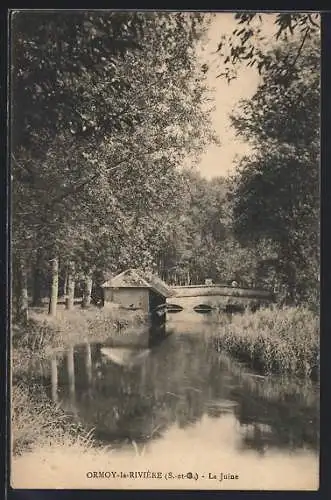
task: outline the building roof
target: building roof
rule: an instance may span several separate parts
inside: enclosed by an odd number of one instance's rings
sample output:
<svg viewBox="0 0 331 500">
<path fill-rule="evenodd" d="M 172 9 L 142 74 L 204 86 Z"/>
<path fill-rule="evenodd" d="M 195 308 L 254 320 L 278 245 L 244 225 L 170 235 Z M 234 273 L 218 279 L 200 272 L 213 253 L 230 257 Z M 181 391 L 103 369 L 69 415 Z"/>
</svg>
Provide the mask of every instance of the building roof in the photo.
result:
<svg viewBox="0 0 331 500">
<path fill-rule="evenodd" d="M 151 273 L 145 272 L 138 270 L 132 269 L 128 269 L 107 281 L 101 286 L 104 288 L 148 288 L 161 295 L 164 297 L 170 297 L 172 294 L 172 289 L 162 280 L 157 276 Z"/>
</svg>

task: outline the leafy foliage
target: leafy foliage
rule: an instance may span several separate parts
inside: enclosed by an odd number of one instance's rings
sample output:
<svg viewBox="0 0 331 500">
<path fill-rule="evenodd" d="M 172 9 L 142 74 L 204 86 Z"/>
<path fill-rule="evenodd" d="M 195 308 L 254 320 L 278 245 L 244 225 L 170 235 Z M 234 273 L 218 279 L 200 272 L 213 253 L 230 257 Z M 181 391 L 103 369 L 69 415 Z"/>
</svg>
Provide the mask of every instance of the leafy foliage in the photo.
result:
<svg viewBox="0 0 331 500">
<path fill-rule="evenodd" d="M 43 256 L 42 268 L 53 255 L 59 255 L 61 267 L 74 260 L 77 274 L 89 272 L 120 269 L 127 266 L 151 266 L 169 227 L 166 220 L 180 198 L 181 178 L 177 170 L 184 158 L 199 155 L 207 144 L 214 140 L 204 99 L 207 92 L 205 78 L 196 61 L 194 47 L 198 38 L 203 35 L 205 23 L 200 15 L 177 13 L 77 13 L 20 13 L 14 14 L 13 85 L 13 246 L 14 254 L 24 254 L 26 262 L 38 261 Z"/>
<path fill-rule="evenodd" d="M 262 238 L 266 238 L 273 242 L 274 249 L 277 254 L 277 267 L 281 282 L 286 283 L 290 300 L 300 300 L 312 294 L 316 296 L 318 273 L 319 159 L 319 56 L 316 40 L 302 47 L 298 69 L 292 72 L 285 89 L 277 69 L 270 69 L 264 77 L 263 81 L 250 101 L 243 101 L 232 118 L 232 122 L 239 134 L 251 142 L 254 153 L 242 160 L 234 185 L 232 196 L 234 207 L 235 234 L 244 242 L 258 241 Z M 279 48 L 269 52 L 269 57 L 276 61 Z M 294 52 L 298 44 L 293 42 L 290 46 Z M 288 50 L 289 44 L 283 47 L 283 51 Z"/>
<path fill-rule="evenodd" d="M 222 72 L 217 76 L 226 78 L 228 82 L 237 77 L 237 66 L 241 64 L 256 68 L 261 75 L 277 70 L 284 82 L 291 78 L 291 74 L 296 68 L 296 64 L 306 41 L 314 38 L 319 32 L 319 26 L 320 15 L 316 13 L 295 13 L 263 14 L 246 12 L 233 15 L 237 21 L 237 25 L 231 36 L 222 35 L 217 51 L 224 62 Z M 269 29 L 273 31 L 274 41 L 287 44 L 291 39 L 297 42 L 297 50 L 294 52 L 290 50 L 279 50 L 275 58 L 265 50 L 266 34 L 264 29 L 264 22 L 272 19 L 273 23 L 268 23 Z"/>
</svg>

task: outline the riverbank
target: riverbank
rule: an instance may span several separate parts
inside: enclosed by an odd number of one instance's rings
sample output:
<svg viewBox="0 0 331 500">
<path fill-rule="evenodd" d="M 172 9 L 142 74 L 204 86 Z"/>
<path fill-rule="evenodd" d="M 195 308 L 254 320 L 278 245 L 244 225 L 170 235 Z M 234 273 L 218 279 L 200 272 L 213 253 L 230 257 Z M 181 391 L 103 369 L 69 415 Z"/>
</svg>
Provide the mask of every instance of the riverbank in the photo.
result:
<svg viewBox="0 0 331 500">
<path fill-rule="evenodd" d="M 19 375 L 27 370 L 27 366 L 41 358 L 47 358 L 55 350 L 61 350 L 68 346 L 86 342 L 101 341 L 107 340 L 116 334 L 128 331 L 144 324 L 146 317 L 140 313 L 123 311 L 117 307 L 100 308 L 93 306 L 87 309 L 83 309 L 78 305 L 71 310 L 66 310 L 64 306 L 59 306 L 55 317 L 48 315 L 45 308 L 30 309 L 28 322 L 24 325 L 12 324 L 12 363 L 13 375 Z"/>
<path fill-rule="evenodd" d="M 50 357 L 52 352 L 64 349 L 68 346 L 86 342 L 103 341 L 120 332 L 124 333 L 143 324 L 146 319 L 143 315 L 135 313 L 129 314 L 116 307 L 103 309 L 92 306 L 87 309 L 83 309 L 78 305 L 71 310 L 66 310 L 64 306 L 59 305 L 56 317 L 48 316 L 46 308 L 39 308 L 31 309 L 29 313 L 29 321 L 25 324 L 12 324 L 12 333 L 11 360 L 12 366 L 12 447 L 14 455 L 20 454 L 35 448 L 51 444 L 52 447 L 76 447 L 78 452 L 94 445 L 91 434 L 71 417 L 67 415 L 46 396 L 43 388 L 34 377 L 35 368 Z"/>
<path fill-rule="evenodd" d="M 300 307 L 289 307 L 279 308 L 275 307 L 263 309 L 254 313 L 248 312 L 241 315 L 234 315 L 231 321 L 222 326 L 222 331 L 216 340 L 216 347 L 218 351 L 224 351 L 236 359 L 245 363 L 252 369 L 262 374 L 272 374 L 293 376 L 315 380 L 319 380 L 320 354 L 319 356 L 320 343 L 319 320 L 318 316 L 306 308 Z"/>
</svg>

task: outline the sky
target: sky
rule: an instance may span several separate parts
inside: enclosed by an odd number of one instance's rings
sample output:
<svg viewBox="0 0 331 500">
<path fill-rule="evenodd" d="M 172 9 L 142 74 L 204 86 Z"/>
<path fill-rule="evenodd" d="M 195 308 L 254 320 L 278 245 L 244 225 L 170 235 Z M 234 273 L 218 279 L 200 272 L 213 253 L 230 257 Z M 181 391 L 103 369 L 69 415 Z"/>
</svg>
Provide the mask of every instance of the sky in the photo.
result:
<svg viewBox="0 0 331 500">
<path fill-rule="evenodd" d="M 217 13 L 210 27 L 208 35 L 209 40 L 207 44 L 204 44 L 203 51 L 200 55 L 202 61 L 209 63 L 208 84 L 216 89 L 215 100 L 215 110 L 212 115 L 213 124 L 222 146 L 210 146 L 206 153 L 202 155 L 200 164 L 198 166 L 201 174 L 208 179 L 218 176 L 225 176 L 234 171 L 236 157 L 240 157 L 249 152 L 249 146 L 237 137 L 230 124 L 229 115 L 236 106 L 241 98 L 249 98 L 254 94 L 259 82 L 259 76 L 256 68 L 242 67 L 238 69 L 237 79 L 231 81 L 229 85 L 226 80 L 217 76 L 222 70 L 222 63 L 219 55 L 215 53 L 221 38 L 222 34 L 230 35 L 237 26 L 233 13 Z M 274 30 L 274 16 L 264 14 L 263 19 L 264 33 L 270 36 Z"/>
</svg>

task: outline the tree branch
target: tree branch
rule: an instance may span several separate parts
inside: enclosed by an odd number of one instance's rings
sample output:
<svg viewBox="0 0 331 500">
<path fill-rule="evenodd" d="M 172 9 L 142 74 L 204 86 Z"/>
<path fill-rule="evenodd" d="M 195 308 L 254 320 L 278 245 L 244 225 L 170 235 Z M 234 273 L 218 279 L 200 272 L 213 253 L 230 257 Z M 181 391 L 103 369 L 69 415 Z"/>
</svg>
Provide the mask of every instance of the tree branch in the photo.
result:
<svg viewBox="0 0 331 500">
<path fill-rule="evenodd" d="M 298 59 L 301 53 L 305 42 L 307 38 L 308 34 L 310 30 L 309 28 L 306 28 L 303 38 L 297 53 L 295 58 L 293 62 L 288 71 L 288 73 L 293 70 Z"/>
</svg>

